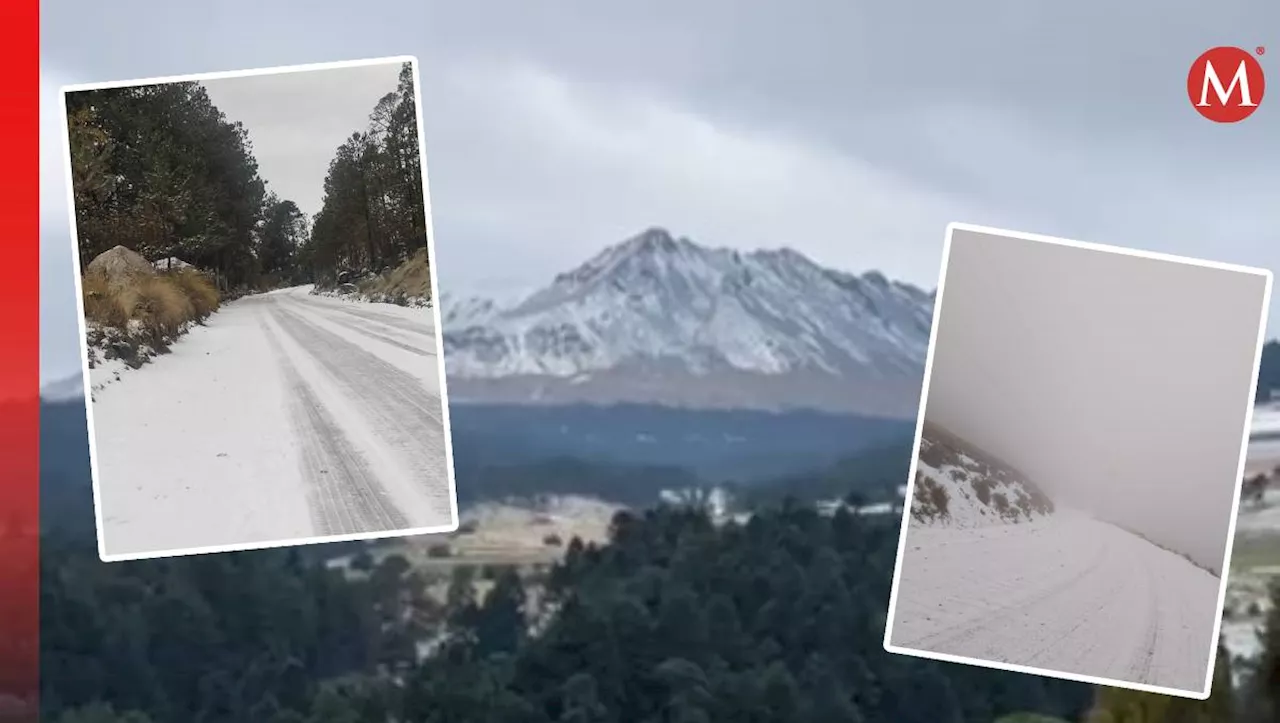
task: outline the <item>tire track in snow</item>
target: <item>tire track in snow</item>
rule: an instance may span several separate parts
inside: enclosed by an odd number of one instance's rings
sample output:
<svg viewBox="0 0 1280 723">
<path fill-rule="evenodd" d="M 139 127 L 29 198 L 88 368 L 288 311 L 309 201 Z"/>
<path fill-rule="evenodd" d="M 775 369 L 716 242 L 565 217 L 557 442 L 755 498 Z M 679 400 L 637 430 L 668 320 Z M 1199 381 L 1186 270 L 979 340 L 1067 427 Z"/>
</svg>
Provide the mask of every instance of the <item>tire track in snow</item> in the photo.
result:
<svg viewBox="0 0 1280 723">
<path fill-rule="evenodd" d="M 990 611 L 985 611 L 982 616 L 960 628 L 948 628 L 911 641 L 903 641 L 904 645 L 927 650 L 946 650 L 965 649 L 975 638 L 990 636 L 990 630 L 1004 624 L 1010 616 L 1023 616 L 1043 603 L 1050 601 L 1061 594 L 1072 589 L 1104 563 L 1106 547 L 1099 545 L 1093 558 L 1073 575 L 1026 598 Z"/>
<path fill-rule="evenodd" d="M 1051 670 L 1186 690 L 1201 690 L 1220 582 L 1174 553 L 1170 553 L 1125 530 L 1099 520 L 1064 518 L 1059 526 L 1036 529 L 1021 525 L 1008 525 L 1008 535 L 979 530 L 920 529 L 906 551 L 891 642 L 904 647 Z"/>
<path fill-rule="evenodd" d="M 403 340 L 370 329 L 345 316 L 323 314 L 319 305 L 307 305 L 291 299 L 287 303 L 309 311 L 314 311 L 325 320 L 356 332 L 369 338 L 386 343 L 419 356 L 437 356 L 433 343 L 429 342 L 430 336 L 424 332 L 417 333 L 424 338 L 422 346 L 415 346 Z"/>
<path fill-rule="evenodd" d="M 1128 670 L 1128 679 L 1145 683 L 1151 680 L 1152 666 L 1158 641 L 1160 622 L 1160 609 L 1159 596 L 1151 568 L 1135 563 L 1134 567 L 1142 569 L 1146 585 L 1147 611 L 1147 622 L 1139 648 L 1135 651 L 1136 655 Z"/>
<path fill-rule="evenodd" d="M 307 308 L 312 308 L 330 310 L 345 314 L 367 322 L 372 322 L 422 335 L 435 336 L 430 324 L 431 316 L 424 316 L 423 322 L 415 322 L 402 317 L 383 313 L 371 310 L 359 310 L 352 308 L 347 308 L 346 304 L 341 305 L 325 303 L 307 305 Z M 422 308 L 424 315 L 430 312 L 427 308 Z"/>
<path fill-rule="evenodd" d="M 350 534 L 405 529 L 409 527 L 408 520 L 379 482 L 363 456 L 346 437 L 289 359 L 263 316 L 257 319 L 287 383 L 291 418 L 301 442 L 300 454 L 303 479 L 309 484 L 308 499 L 312 520 L 321 535 Z"/>
<path fill-rule="evenodd" d="M 381 437 L 407 465 L 417 487 L 425 492 L 436 512 L 447 518 L 451 513 L 451 502 L 448 489 L 444 434 L 440 398 L 425 387 L 422 381 L 344 338 L 305 319 L 288 308 L 278 306 L 270 311 L 281 329 L 320 366 L 358 407 Z"/>
<path fill-rule="evenodd" d="M 1122 614 L 1126 602 L 1124 593 L 1127 588 L 1116 591 L 1106 584 L 1108 577 L 1101 574 L 1101 582 L 1085 586 L 1094 592 L 1089 599 L 1089 612 L 1079 615 L 1076 621 L 1062 634 L 1043 646 L 1030 657 L 1028 664 L 1039 667 L 1050 665 L 1049 657 L 1071 647 L 1070 643 L 1074 638 L 1084 642 L 1064 664 L 1061 669 L 1087 673 L 1096 672 L 1088 669 L 1086 663 L 1100 647 L 1115 643 L 1111 638 L 1088 629 L 1107 619 L 1107 611 L 1120 604 Z M 1122 578 L 1132 585 L 1132 574 Z M 1095 568 L 1094 572 L 1102 572 L 1104 568 Z M 1079 635 L 1082 630 L 1087 634 Z"/>
</svg>

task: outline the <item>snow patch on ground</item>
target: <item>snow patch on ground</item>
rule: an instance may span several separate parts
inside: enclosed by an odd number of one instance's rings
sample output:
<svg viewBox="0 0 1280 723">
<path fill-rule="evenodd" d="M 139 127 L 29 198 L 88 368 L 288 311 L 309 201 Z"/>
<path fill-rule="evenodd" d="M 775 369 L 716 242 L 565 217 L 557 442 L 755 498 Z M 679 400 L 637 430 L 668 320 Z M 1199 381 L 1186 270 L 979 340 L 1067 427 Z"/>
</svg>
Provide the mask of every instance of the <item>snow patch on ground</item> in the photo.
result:
<svg viewBox="0 0 1280 723">
<path fill-rule="evenodd" d="M 1251 426 L 1251 434 L 1267 434 L 1280 433 L 1280 405 L 1269 403 L 1270 404 L 1259 405 L 1254 408 Z"/>
<path fill-rule="evenodd" d="M 124 329 L 100 325 L 90 321 L 86 326 L 86 341 L 90 380 L 90 396 L 107 385 L 118 381 L 124 372 L 139 368 L 153 360 L 156 356 L 167 352 L 170 346 L 193 328 L 196 324 L 190 323 L 182 325 L 173 337 L 154 343 L 145 332 L 141 323 L 135 320 L 130 322 Z"/>
<path fill-rule="evenodd" d="M 383 293 L 369 294 L 364 294 L 357 291 L 343 291 L 339 289 L 320 290 L 311 285 L 308 291 L 309 294 L 353 303 L 374 303 L 413 308 L 431 308 L 432 304 L 430 299 L 423 297 L 387 294 Z"/>
<path fill-rule="evenodd" d="M 1052 502 L 1016 472 L 996 462 L 978 460 L 982 455 L 975 451 L 965 451 L 964 441 L 927 423 L 922 437 L 912 502 L 912 520 L 921 524 L 966 529 L 995 525 L 1032 522 L 1052 514 L 1054 507 Z"/>
<path fill-rule="evenodd" d="M 1256 660 L 1262 652 L 1261 631 L 1272 605 L 1268 590 L 1268 583 L 1275 575 L 1253 570 L 1235 570 L 1229 577 L 1229 585 L 1223 611 L 1222 639 L 1234 662 L 1250 662 Z M 1240 677 L 1244 666 L 1236 665 L 1232 671 Z"/>
<path fill-rule="evenodd" d="M 1223 612 L 1222 641 L 1236 661 L 1254 661 L 1261 651 L 1259 631 L 1272 604 L 1268 588 L 1269 581 L 1279 576 L 1280 551 L 1280 490 L 1273 487 L 1264 492 L 1260 504 L 1246 504 L 1243 500 L 1238 514 L 1231 571 L 1228 577 L 1228 588 Z M 1250 440 L 1245 468 L 1269 472 L 1280 462 L 1280 442 L 1273 438 Z M 1273 403 L 1255 408 L 1253 431 L 1280 427 L 1280 409 Z M 1244 666 L 1236 666 L 1237 678 Z"/>
</svg>

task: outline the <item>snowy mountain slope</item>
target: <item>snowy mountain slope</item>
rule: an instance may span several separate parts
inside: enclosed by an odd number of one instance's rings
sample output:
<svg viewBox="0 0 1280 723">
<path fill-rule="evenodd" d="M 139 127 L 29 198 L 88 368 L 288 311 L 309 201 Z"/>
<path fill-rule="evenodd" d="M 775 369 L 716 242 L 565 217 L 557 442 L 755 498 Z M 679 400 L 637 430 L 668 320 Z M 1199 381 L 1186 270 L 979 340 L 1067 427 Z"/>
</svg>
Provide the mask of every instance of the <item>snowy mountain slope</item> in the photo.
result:
<svg viewBox="0 0 1280 723">
<path fill-rule="evenodd" d="M 824 268 L 793 250 L 743 252 L 705 247 L 652 228 L 601 253 L 519 301 L 504 305 L 481 299 L 441 299 L 451 397 L 458 401 L 652 403 L 699 407 L 808 408 L 910 416 L 917 401 L 933 306 L 933 294 L 872 272 L 857 276 Z"/>
<path fill-rule="evenodd" d="M 52 381 L 42 386 L 40 390 L 40 396 L 42 400 L 52 402 L 61 402 L 77 400 L 83 400 L 84 394 L 84 388 L 82 375 L 77 373 L 70 376 Z"/>
<path fill-rule="evenodd" d="M 960 528 L 971 528 L 1036 521 L 1052 514 L 1055 508 L 1052 501 L 1014 469 L 984 453 L 943 429 L 926 422 L 919 456 L 912 501 L 912 519 L 925 525 Z"/>
</svg>

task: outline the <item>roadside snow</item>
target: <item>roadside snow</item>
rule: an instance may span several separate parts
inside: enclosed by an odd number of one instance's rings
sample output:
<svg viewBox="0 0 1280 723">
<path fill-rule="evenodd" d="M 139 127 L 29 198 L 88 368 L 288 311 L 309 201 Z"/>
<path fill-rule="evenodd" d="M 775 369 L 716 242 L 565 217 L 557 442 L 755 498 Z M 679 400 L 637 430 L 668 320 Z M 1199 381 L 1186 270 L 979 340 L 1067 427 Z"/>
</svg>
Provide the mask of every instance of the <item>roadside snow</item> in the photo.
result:
<svg viewBox="0 0 1280 723">
<path fill-rule="evenodd" d="M 1220 580 L 1179 557 L 1118 528 L 1082 515 L 1062 511 L 1039 521 L 962 530 L 932 527 L 912 521 L 906 539 L 891 642 L 900 647 L 1198 692 L 1202 690 L 1211 656 Z"/>
<path fill-rule="evenodd" d="M 293 440 L 280 432 L 289 428 L 283 379 L 274 365 L 261 363 L 272 358 L 272 350 L 258 329 L 256 317 L 232 302 L 205 326 L 196 328 L 172 346 L 171 353 L 154 359 L 143 372 L 126 374 L 116 382 L 95 391 L 92 409 L 106 553 L 113 555 L 304 537 L 312 534 Z"/>
<path fill-rule="evenodd" d="M 383 304 L 403 308 L 429 308 L 433 305 L 429 298 L 414 296 L 403 296 L 404 305 L 396 303 L 396 295 L 383 293 L 377 294 L 365 294 L 358 292 L 350 292 L 344 293 L 337 290 L 330 290 L 322 291 L 315 289 L 314 285 L 306 285 L 306 293 L 316 296 L 352 303 L 369 304 Z"/>
<path fill-rule="evenodd" d="M 434 335 L 430 313 L 396 307 L 377 312 L 345 313 L 346 305 L 291 289 L 229 302 L 203 326 L 196 327 L 144 367 L 96 389 L 92 406 L 105 552 L 109 555 L 132 555 L 211 546 L 266 544 L 330 534 L 369 533 L 447 525 L 451 518 Z"/>
</svg>

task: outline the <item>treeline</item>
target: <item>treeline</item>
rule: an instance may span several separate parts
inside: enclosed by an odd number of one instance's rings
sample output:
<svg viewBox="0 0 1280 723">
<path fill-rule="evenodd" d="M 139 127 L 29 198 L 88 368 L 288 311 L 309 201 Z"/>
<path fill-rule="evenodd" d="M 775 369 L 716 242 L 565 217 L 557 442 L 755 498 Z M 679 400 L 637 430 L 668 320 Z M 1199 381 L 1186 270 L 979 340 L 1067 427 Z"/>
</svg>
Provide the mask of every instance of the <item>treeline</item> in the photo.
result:
<svg viewBox="0 0 1280 723">
<path fill-rule="evenodd" d="M 488 595 L 479 594 L 475 570 L 459 567 L 443 600 L 428 593 L 429 580 L 396 554 L 360 565 L 368 574 L 349 578 L 289 549 L 102 565 L 90 552 L 51 540 L 42 546 L 42 711 L 44 719 L 64 723 L 110 723 L 173 720 L 326 723 L 368 721 L 510 723 L 691 723 L 720 720 L 766 723 L 990 723 L 1001 720 L 1106 723 L 1259 723 L 1274 720 L 1280 613 L 1271 614 L 1261 668 L 1238 695 L 1224 685 L 1230 670 L 1223 659 L 1211 700 L 1202 702 L 904 657 L 883 652 L 881 641 L 897 536 L 896 522 L 847 514 L 821 515 L 806 506 L 786 504 L 763 511 L 745 525 L 717 526 L 697 510 L 668 507 L 614 517 L 609 545 L 570 544 L 565 560 L 540 578 L 494 571 Z M 537 636 L 528 625 L 535 597 L 558 612 Z M 420 661 L 417 646 L 430 638 L 436 653 Z"/>
<path fill-rule="evenodd" d="M 288 275 L 294 265 L 293 254 L 306 242 L 307 222 L 294 202 L 277 198 L 259 175 L 246 130 L 239 122 L 231 122 L 213 105 L 205 88 L 196 81 L 72 92 L 66 98 L 72 167 L 72 180 L 81 268 L 99 254 L 120 244 L 154 261 L 173 256 L 214 275 L 221 289 L 260 286 L 264 276 Z"/>
<path fill-rule="evenodd" d="M 659 504 L 663 491 L 705 491 L 718 487 L 729 493 L 736 508 L 753 509 L 779 504 L 789 498 L 806 503 L 846 500 L 855 506 L 897 500 L 902 482 L 908 475 L 911 444 L 907 442 L 869 449 L 825 467 L 802 473 L 794 473 L 756 482 L 743 482 L 712 477 L 678 465 L 632 464 L 593 461 L 566 455 L 535 457 L 514 462 L 493 462 L 468 436 L 455 432 L 454 463 L 458 478 L 467 480 L 458 490 L 460 505 L 489 501 L 575 495 L 597 498 L 625 506 L 643 508 Z"/>
<path fill-rule="evenodd" d="M 291 551 L 265 551 L 103 565 L 90 552 L 47 539 L 42 547 L 42 714 L 49 721 L 169 720 L 295 722 L 367 721 L 448 722 L 691 721 L 714 720 L 834 723 L 988 723 L 1004 713 L 1030 710 L 1077 720 L 1093 696 L 1088 686 L 905 658 L 880 648 L 897 525 L 865 521 L 842 512 L 828 518 L 802 506 L 785 506 L 763 513 L 745 526 L 716 527 L 699 511 L 666 507 L 643 514 L 619 513 L 607 547 L 571 543 L 565 562 L 549 571 L 542 596 L 561 611 L 541 635 L 530 637 L 526 623 L 532 594 L 519 574 L 500 574 L 490 594 L 481 598 L 471 575 L 459 574 L 443 602 L 426 595 L 425 579 L 398 557 L 385 558 L 368 577 L 347 578 Z M 428 635 L 428 623 L 446 622 L 453 638 L 435 656 L 418 663 L 414 644 Z"/>
<path fill-rule="evenodd" d="M 191 720 L 237 722 L 287 721 L 289 711 L 310 711 L 343 676 L 357 674 L 374 683 L 380 663 L 411 658 L 394 607 L 412 585 L 391 569 L 358 583 L 307 560 L 298 550 L 221 554 L 171 560 L 102 564 L 87 545 L 48 537 L 41 540 L 41 719 L 93 723 Z"/>
<path fill-rule="evenodd" d="M 409 259 L 415 251 L 426 247 L 426 221 L 416 103 L 411 65 L 402 65 L 396 90 L 382 97 L 372 111 L 366 130 L 354 134 L 338 148 L 325 178 L 323 208 L 316 214 L 304 263 L 317 279 L 332 280 L 340 271 L 382 273 Z"/>
<path fill-rule="evenodd" d="M 359 543 L 104 564 L 95 555 L 91 509 L 55 504 L 74 495 L 58 474 L 80 474 L 79 500 L 88 500 L 86 445 L 42 435 L 42 516 L 71 524 L 44 527 L 41 542 L 41 719 L 61 723 L 147 723 L 182 719 L 210 723 L 419 723 L 466 720 L 481 723 L 657 722 L 992 723 L 1026 712 L 1009 723 L 1264 723 L 1280 720 L 1280 605 L 1272 608 L 1262 634 L 1262 654 L 1237 691 L 1229 690 L 1230 664 L 1221 656 L 1212 698 L 1202 702 L 914 659 L 884 652 L 881 644 L 899 531 L 897 515 L 821 514 L 791 499 L 764 506 L 748 523 L 717 526 L 698 510 L 664 507 L 616 516 L 606 546 L 569 541 L 564 562 L 544 572 L 519 575 L 457 567 L 451 583 L 398 557 L 364 558 L 365 575 L 350 577 L 323 564 L 325 555 L 356 553 Z M 560 612 L 535 636 L 525 624 L 530 614 L 549 607 Z M 441 626 L 452 634 L 431 658 L 421 659 L 420 648 L 441 643 Z M 83 414 L 76 424 L 69 404 L 64 421 L 83 431 Z M 78 459 L 54 466 L 59 450 Z M 649 488 L 677 486 L 655 478 Z"/>
<path fill-rule="evenodd" d="M 908 477 L 913 442 L 907 440 L 874 447 L 842 459 L 827 467 L 812 472 L 787 475 L 754 484 L 727 485 L 740 507 L 750 509 L 780 504 L 789 498 L 807 503 L 843 500 L 854 506 L 895 501 L 900 497 L 899 489 Z"/>
<path fill-rule="evenodd" d="M 673 466 L 612 464 L 593 462 L 566 456 L 516 463 L 488 463 L 455 453 L 455 471 L 458 477 L 467 479 L 466 485 L 458 485 L 459 504 L 464 505 L 511 498 L 532 499 L 548 496 L 588 496 L 627 506 L 647 507 L 658 503 L 663 488 L 678 490 L 703 487 L 707 484 L 690 470 Z M 655 480 L 662 480 L 664 486 L 655 485 Z"/>
<path fill-rule="evenodd" d="M 824 516 L 803 505 L 783 504 L 743 524 L 717 527 L 700 511 L 668 507 L 616 516 L 607 546 L 570 543 L 565 561 L 540 579 L 500 571 L 487 595 L 478 594 L 475 571 L 460 567 L 443 600 L 427 594 L 429 580 L 392 554 L 361 577 L 345 577 L 291 549 L 102 565 L 86 550 L 47 540 L 42 549 L 42 706 L 45 719 L 64 723 L 177 720 L 318 723 L 369 721 L 512 723 L 741 721 L 767 723 L 989 723 L 1017 713 L 1038 713 L 1048 720 L 1099 723 L 1251 723 L 1271 720 L 1280 626 L 1273 613 L 1262 666 L 1238 699 L 1223 683 L 1230 672 L 1223 661 L 1213 698 L 1200 702 L 915 659 L 886 653 L 880 646 L 897 534 L 896 521 L 846 514 Z M 537 636 L 527 626 L 535 594 L 558 612 Z M 415 648 L 430 637 L 440 648 L 422 661 Z"/>
<path fill-rule="evenodd" d="M 1270 399 L 1273 390 L 1280 391 L 1280 341 L 1270 340 L 1264 344 L 1261 355 L 1256 397 L 1256 401 L 1262 402 Z"/>
</svg>

